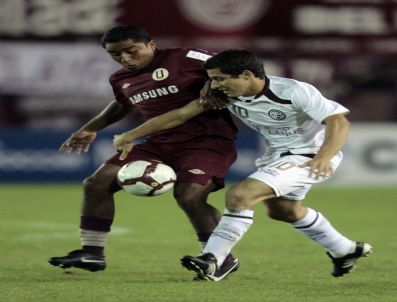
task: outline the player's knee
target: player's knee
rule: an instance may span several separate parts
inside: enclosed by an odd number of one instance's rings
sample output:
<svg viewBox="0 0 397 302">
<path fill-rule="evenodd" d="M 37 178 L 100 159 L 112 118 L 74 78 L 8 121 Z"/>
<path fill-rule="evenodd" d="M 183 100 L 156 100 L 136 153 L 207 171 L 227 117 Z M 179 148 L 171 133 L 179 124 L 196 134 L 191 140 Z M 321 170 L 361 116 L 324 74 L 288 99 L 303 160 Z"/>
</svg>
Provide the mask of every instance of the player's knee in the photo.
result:
<svg viewBox="0 0 397 302">
<path fill-rule="evenodd" d="M 106 185 L 104 180 L 101 180 L 101 178 L 94 175 L 91 175 L 83 180 L 83 184 L 84 190 L 86 193 L 90 193 L 101 192 L 107 190 L 108 186 Z"/>
<path fill-rule="evenodd" d="M 192 199 L 188 197 L 182 196 L 177 196 L 179 197 L 175 197 L 178 205 L 179 205 L 180 208 L 185 209 L 190 209 L 194 207 L 195 205 Z"/>
<path fill-rule="evenodd" d="M 98 186 L 97 183 L 96 178 L 92 175 L 83 180 L 83 185 L 84 189 L 86 192 L 90 192 L 95 191 Z"/>
<path fill-rule="evenodd" d="M 184 191 L 180 192 L 175 192 L 174 194 L 175 200 L 176 198 L 177 203 L 182 209 L 187 210 L 195 209 L 201 205 L 203 201 L 197 195 L 192 192 L 187 191 Z"/>
<path fill-rule="evenodd" d="M 238 187 L 233 187 L 227 192 L 226 197 L 226 201 L 227 205 L 226 205 L 228 209 L 233 209 L 237 210 L 251 208 L 253 204 L 252 203 L 252 198 L 251 198 L 249 193 L 245 191 L 245 190 Z"/>
<path fill-rule="evenodd" d="M 88 177 L 83 180 L 83 185 L 84 189 L 89 189 L 94 186 L 95 183 L 94 178 L 92 175 Z"/>
</svg>

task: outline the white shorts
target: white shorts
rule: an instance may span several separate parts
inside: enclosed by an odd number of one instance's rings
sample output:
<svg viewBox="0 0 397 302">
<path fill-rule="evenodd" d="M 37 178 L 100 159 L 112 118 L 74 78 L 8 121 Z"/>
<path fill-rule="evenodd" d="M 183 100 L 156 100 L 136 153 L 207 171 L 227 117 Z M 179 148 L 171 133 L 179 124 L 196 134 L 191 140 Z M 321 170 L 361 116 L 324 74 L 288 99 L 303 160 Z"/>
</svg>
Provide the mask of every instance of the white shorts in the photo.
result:
<svg viewBox="0 0 397 302">
<path fill-rule="evenodd" d="M 309 167 L 299 167 L 302 165 L 311 160 L 311 158 L 300 155 L 290 155 L 282 157 L 278 160 L 265 166 L 259 167 L 257 171 L 247 177 L 250 178 L 255 179 L 265 183 L 273 189 L 277 197 L 284 197 L 285 199 L 298 200 L 303 200 L 313 184 L 319 183 L 329 178 L 330 177 L 321 177 L 317 179 L 309 177 Z M 334 171 L 336 170 L 342 160 L 343 156 L 342 152 L 340 152 L 331 159 L 331 165 Z"/>
</svg>

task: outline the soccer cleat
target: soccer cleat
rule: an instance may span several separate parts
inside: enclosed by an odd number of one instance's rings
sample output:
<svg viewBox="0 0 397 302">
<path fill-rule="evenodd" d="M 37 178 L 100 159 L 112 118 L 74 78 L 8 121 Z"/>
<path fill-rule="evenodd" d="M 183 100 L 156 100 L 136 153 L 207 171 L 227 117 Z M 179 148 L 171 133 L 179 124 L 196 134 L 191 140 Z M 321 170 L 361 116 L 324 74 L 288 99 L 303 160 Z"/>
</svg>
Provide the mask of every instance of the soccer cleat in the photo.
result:
<svg viewBox="0 0 397 302">
<path fill-rule="evenodd" d="M 219 269 L 219 274 L 222 275 L 226 273 L 229 274 L 237 270 L 238 269 L 240 265 L 238 259 L 235 259 L 232 254 L 229 254 Z M 194 281 L 209 281 L 203 275 L 199 274 L 192 279 Z M 237 262 L 237 264 L 235 267 L 235 262 Z M 229 268 L 233 267 L 232 268 L 232 269 Z"/>
<path fill-rule="evenodd" d="M 195 271 L 198 275 L 193 280 L 197 281 L 202 280 L 215 281 L 220 281 L 239 268 L 240 265 L 238 259 L 236 259 L 230 255 L 226 258 L 224 262 L 220 268 L 218 268 L 217 263 L 215 256 L 211 253 L 207 253 L 196 257 L 192 256 L 185 256 L 181 259 L 181 263 L 186 269 Z"/>
<path fill-rule="evenodd" d="M 328 251 L 327 254 L 331 259 L 334 265 L 333 271 L 330 273 L 335 277 L 340 277 L 346 274 L 351 272 L 359 258 L 368 256 L 372 251 L 372 246 L 367 243 L 360 242 L 356 242 L 356 248 L 354 252 L 347 255 L 339 258 L 334 258 Z"/>
<path fill-rule="evenodd" d="M 71 252 L 67 255 L 62 257 L 52 257 L 48 260 L 50 264 L 54 266 L 58 266 L 64 269 L 68 268 L 73 267 L 84 269 L 93 272 L 104 270 L 106 267 L 106 262 L 104 257 L 100 257 L 83 250 L 76 250 Z"/>
</svg>

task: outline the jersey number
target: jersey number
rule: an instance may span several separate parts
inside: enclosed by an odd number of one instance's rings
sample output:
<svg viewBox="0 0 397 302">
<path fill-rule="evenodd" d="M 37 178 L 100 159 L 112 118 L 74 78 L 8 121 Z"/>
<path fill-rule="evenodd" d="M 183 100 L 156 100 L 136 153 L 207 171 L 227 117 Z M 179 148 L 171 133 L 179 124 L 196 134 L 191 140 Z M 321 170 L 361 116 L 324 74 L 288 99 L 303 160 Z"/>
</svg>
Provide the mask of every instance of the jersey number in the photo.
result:
<svg viewBox="0 0 397 302">
<path fill-rule="evenodd" d="M 249 117 L 248 111 L 244 108 L 239 107 L 235 105 L 232 105 L 232 111 L 238 116 L 242 118 L 246 118 Z"/>
<path fill-rule="evenodd" d="M 291 168 L 296 167 L 296 164 L 292 162 L 286 162 L 279 164 L 280 163 L 273 164 L 275 165 L 271 165 L 269 166 L 283 171 L 286 170 L 290 169 Z"/>
</svg>

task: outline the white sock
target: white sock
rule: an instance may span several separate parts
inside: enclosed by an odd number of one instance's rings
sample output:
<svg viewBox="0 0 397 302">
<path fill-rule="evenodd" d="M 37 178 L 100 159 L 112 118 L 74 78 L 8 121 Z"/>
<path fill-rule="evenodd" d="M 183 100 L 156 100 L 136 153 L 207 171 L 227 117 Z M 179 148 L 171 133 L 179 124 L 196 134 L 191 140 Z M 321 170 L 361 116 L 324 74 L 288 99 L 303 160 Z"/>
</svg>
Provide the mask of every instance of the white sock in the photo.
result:
<svg viewBox="0 0 397 302">
<path fill-rule="evenodd" d="M 210 253 L 214 254 L 217 259 L 218 268 L 220 267 L 224 261 L 227 256 L 231 251 L 234 246 L 243 236 L 249 228 L 253 222 L 253 217 L 254 211 L 250 210 L 232 211 L 225 208 L 223 216 L 217 226 L 214 230 L 202 252 L 203 253 Z"/>
<path fill-rule="evenodd" d="M 92 246 L 105 247 L 107 237 L 109 233 L 109 232 L 96 231 L 92 230 L 80 229 L 80 237 L 81 245 L 84 246 Z"/>
<path fill-rule="evenodd" d="M 308 212 L 306 216 L 302 219 L 294 223 L 290 223 L 295 229 L 307 237 L 318 243 L 322 246 L 334 257 L 338 258 L 350 253 L 354 252 L 356 244 L 354 242 L 340 234 L 321 213 L 314 210 L 308 207 Z"/>
</svg>

